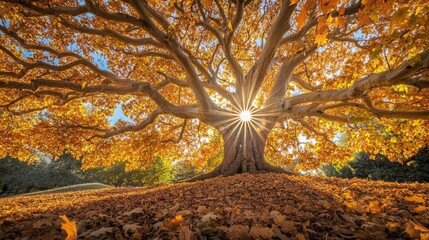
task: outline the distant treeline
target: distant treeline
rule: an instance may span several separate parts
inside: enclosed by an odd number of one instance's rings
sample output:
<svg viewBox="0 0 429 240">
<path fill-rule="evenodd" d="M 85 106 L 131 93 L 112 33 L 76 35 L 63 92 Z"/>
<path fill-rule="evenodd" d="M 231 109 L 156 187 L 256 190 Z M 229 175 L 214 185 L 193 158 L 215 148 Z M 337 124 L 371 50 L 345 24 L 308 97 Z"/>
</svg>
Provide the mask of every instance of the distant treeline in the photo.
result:
<svg viewBox="0 0 429 240">
<path fill-rule="evenodd" d="M 81 169 L 81 161 L 68 154 L 64 154 L 56 160 L 52 161 L 40 161 L 30 164 L 11 157 L 0 159 L 0 195 L 12 195 L 32 192 L 83 183 L 96 182 L 102 183 L 118 187 L 127 186 L 148 186 L 160 183 L 170 182 L 176 180 L 188 178 L 200 173 L 211 170 L 214 166 L 207 165 L 202 169 L 198 169 L 189 162 L 183 161 L 176 162 L 174 165 L 170 162 L 157 158 L 153 161 L 152 165 L 145 168 L 129 171 L 125 171 L 125 162 L 120 162 L 108 167 L 103 167 L 93 168 L 86 170 Z M 218 159 L 208 161 L 209 164 L 218 164 Z"/>
<path fill-rule="evenodd" d="M 407 159 L 402 159 L 402 161 L 391 161 L 386 157 L 382 155 L 376 155 L 375 158 L 370 158 L 370 154 L 363 152 L 358 153 L 353 160 L 344 165 L 336 164 L 325 165 L 323 169 L 326 175 L 330 177 L 333 176 L 341 178 L 354 178 L 352 177 L 374 180 L 378 180 L 398 182 L 429 182 L 429 147 L 423 147 L 415 155 Z"/>
</svg>

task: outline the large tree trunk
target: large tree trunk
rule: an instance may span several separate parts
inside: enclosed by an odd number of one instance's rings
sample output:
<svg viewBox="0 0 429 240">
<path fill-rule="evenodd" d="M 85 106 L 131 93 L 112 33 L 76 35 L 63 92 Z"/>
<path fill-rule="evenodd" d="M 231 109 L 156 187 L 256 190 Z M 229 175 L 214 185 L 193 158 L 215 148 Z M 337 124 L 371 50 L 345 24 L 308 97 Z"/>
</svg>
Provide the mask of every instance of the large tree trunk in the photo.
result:
<svg viewBox="0 0 429 240">
<path fill-rule="evenodd" d="M 291 172 L 287 171 L 282 168 L 274 166 L 266 162 L 264 158 L 264 150 L 268 131 L 262 132 L 257 132 L 254 128 L 247 126 L 240 129 L 238 128 L 234 130 L 224 131 L 221 132 L 224 142 L 224 157 L 221 164 L 211 172 L 194 177 L 186 181 L 197 181 L 222 175 L 223 176 L 228 176 L 241 173 L 275 172 L 278 173 L 294 174 Z"/>
</svg>

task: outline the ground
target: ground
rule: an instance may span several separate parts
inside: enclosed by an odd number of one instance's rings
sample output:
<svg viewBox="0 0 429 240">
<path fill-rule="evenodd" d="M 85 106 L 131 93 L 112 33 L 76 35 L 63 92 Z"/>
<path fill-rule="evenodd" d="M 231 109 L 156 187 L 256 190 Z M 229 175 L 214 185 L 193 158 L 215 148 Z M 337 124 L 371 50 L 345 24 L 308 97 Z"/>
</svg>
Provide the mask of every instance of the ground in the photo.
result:
<svg viewBox="0 0 429 240">
<path fill-rule="evenodd" d="M 150 188 L 115 188 L 0 199 L 0 239 L 65 239 L 67 233 L 60 228 L 63 221 L 59 216 L 64 215 L 72 221 L 76 221 L 79 239 L 268 239 L 429 239 L 429 184 L 404 184 L 316 177 L 292 176 L 281 174 L 268 173 L 266 174 L 244 174 L 227 177 L 219 177 L 199 182 L 162 185 Z"/>
</svg>

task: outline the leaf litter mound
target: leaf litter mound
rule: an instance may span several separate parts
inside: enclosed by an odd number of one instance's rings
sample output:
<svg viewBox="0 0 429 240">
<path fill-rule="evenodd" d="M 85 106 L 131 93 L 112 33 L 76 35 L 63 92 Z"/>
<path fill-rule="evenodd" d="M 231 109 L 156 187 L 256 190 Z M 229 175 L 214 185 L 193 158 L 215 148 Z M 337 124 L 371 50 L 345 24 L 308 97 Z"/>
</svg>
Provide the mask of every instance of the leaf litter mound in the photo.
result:
<svg viewBox="0 0 429 240">
<path fill-rule="evenodd" d="M 229 177 L 219 177 L 195 183 L 181 183 L 166 185 L 160 185 L 150 188 L 118 188 L 0 199 L 0 239 L 65 239 L 76 226 L 78 239 L 178 239 L 182 240 L 201 239 L 429 239 L 429 184 L 404 184 L 354 179 L 348 180 L 333 178 L 294 176 L 267 173 L 265 174 L 242 174 Z M 68 229 L 66 234 L 62 227 Z"/>
</svg>

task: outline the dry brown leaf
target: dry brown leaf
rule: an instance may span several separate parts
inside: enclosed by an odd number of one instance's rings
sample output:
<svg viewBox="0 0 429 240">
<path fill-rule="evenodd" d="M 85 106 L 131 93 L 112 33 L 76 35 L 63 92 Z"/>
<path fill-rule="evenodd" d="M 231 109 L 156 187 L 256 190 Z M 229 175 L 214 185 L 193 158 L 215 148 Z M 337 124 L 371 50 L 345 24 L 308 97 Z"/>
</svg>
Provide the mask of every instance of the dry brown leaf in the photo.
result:
<svg viewBox="0 0 429 240">
<path fill-rule="evenodd" d="M 204 214 L 208 213 L 208 211 L 207 207 L 202 205 L 203 206 L 199 206 L 197 209 L 197 212 L 200 214 Z"/>
<path fill-rule="evenodd" d="M 305 235 L 301 233 L 297 233 L 295 236 L 296 239 L 299 240 L 306 240 L 305 236 L 303 236 Z"/>
<path fill-rule="evenodd" d="M 250 239 L 249 231 L 249 227 L 244 225 L 234 225 L 228 228 L 228 232 L 231 238 L 234 239 Z"/>
<path fill-rule="evenodd" d="M 179 233 L 179 240 L 192 240 L 196 239 L 196 235 L 190 230 L 188 226 L 182 226 Z"/>
<path fill-rule="evenodd" d="M 212 212 L 209 213 L 203 216 L 201 220 L 204 222 L 206 222 L 218 219 L 219 218 L 221 218 L 217 215 L 216 215 Z"/>
<path fill-rule="evenodd" d="M 143 227 L 137 224 L 127 224 L 123 226 L 124 233 L 126 234 L 130 233 L 132 234 L 138 231 L 138 229 L 142 228 Z"/>
<path fill-rule="evenodd" d="M 92 232 L 89 236 L 91 236 L 95 237 L 100 238 L 104 235 L 111 234 L 113 233 L 114 229 L 113 227 L 103 227 L 97 230 Z"/>
<path fill-rule="evenodd" d="M 132 210 L 124 213 L 121 215 L 125 216 L 129 216 L 142 214 L 144 211 L 144 209 L 142 208 L 136 208 Z"/>
<path fill-rule="evenodd" d="M 274 231 L 270 228 L 266 227 L 252 226 L 249 232 L 250 236 L 255 239 L 271 239 L 274 235 Z"/>
</svg>

